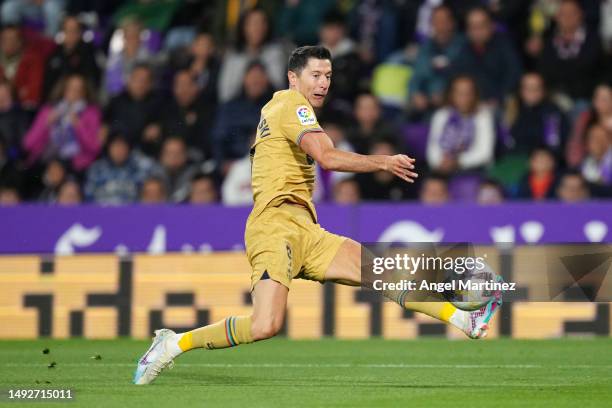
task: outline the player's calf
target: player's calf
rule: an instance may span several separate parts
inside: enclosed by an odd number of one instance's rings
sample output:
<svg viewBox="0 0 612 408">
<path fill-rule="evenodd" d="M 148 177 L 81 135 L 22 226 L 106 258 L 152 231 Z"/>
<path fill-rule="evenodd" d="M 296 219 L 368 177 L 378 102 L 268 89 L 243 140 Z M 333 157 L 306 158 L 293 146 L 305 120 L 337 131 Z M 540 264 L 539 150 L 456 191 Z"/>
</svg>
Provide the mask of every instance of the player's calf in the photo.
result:
<svg viewBox="0 0 612 408">
<path fill-rule="evenodd" d="M 265 318 L 257 318 L 253 320 L 251 328 L 251 334 L 254 341 L 263 340 L 273 337 L 281 330 L 283 322 L 282 318 L 267 317 Z"/>
</svg>

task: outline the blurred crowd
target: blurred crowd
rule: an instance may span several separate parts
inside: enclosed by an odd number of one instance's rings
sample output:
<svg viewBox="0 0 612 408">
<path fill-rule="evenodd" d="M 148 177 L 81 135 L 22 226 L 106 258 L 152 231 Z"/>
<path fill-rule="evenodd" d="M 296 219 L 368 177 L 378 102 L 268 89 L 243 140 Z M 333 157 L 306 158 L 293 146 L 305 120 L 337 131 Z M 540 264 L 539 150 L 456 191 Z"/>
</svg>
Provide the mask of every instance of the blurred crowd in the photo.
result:
<svg viewBox="0 0 612 408">
<path fill-rule="evenodd" d="M 612 198 L 612 0 L 301 0 L 0 0 L 0 205 L 14 205 L 22 202 L 118 205 L 138 202 L 246 205 L 252 202 L 249 151 L 263 106 L 276 90 L 287 88 L 286 70 L 288 55 L 297 46 L 320 43 L 331 50 L 334 74 L 326 105 L 318 115 L 319 122 L 338 148 L 365 154 L 407 154 L 417 158 L 418 182 L 410 185 L 384 172 L 357 175 L 317 170 L 316 201 L 348 204 L 372 200 L 417 201 L 430 205 L 454 202 L 500 203 L 509 200 L 557 200 L 569 202 Z"/>
</svg>

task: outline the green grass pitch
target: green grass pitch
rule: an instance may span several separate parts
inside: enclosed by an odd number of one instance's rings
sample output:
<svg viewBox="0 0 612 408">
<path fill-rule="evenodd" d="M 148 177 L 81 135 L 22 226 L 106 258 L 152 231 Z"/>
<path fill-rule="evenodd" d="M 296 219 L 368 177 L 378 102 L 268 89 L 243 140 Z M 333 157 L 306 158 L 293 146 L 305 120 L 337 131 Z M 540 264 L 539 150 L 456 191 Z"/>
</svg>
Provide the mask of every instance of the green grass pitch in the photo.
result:
<svg viewBox="0 0 612 408">
<path fill-rule="evenodd" d="M 398 341 L 376 339 L 361 341 L 322 340 L 318 341 L 294 341 L 278 339 L 232 349 L 211 351 L 195 350 L 178 358 L 174 369 L 165 372 L 152 386 L 137 386 L 130 384 L 136 360 L 148 347 L 149 342 L 126 340 L 100 341 L 74 340 L 0 341 L 0 388 L 4 394 L 0 402 L 2 406 L 134 407 L 325 407 L 565 407 L 579 408 L 612 406 L 612 339 L 594 339 L 567 339 L 540 341 L 499 340 L 483 341 L 453 341 L 441 339 Z M 10 388 L 42 388 L 74 388 L 75 402 L 59 404 L 47 402 L 7 402 L 6 390 Z M 52 362 L 57 362 L 54 368 L 46 367 Z M 46 347 L 51 351 L 47 355 L 42 352 Z"/>
</svg>

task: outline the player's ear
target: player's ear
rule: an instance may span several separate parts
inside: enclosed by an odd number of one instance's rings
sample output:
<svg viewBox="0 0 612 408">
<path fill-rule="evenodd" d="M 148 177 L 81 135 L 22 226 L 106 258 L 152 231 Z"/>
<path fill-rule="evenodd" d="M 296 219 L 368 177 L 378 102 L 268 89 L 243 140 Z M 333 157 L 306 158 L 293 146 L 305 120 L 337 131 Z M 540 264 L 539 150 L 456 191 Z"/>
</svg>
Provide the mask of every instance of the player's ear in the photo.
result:
<svg viewBox="0 0 612 408">
<path fill-rule="evenodd" d="M 292 71 L 288 71 L 288 80 L 290 87 L 292 87 L 296 85 L 298 77 L 296 73 Z"/>
</svg>

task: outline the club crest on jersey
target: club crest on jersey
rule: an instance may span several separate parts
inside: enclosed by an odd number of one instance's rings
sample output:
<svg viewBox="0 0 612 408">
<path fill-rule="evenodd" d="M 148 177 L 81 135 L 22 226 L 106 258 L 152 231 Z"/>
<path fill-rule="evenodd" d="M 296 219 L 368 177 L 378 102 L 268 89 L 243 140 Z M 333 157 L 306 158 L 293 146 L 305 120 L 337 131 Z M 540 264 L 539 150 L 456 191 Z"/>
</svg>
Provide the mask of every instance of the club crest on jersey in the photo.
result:
<svg viewBox="0 0 612 408">
<path fill-rule="evenodd" d="M 314 114 L 311 110 L 311 109 L 304 105 L 297 107 L 296 113 L 300 124 L 305 126 L 308 125 L 312 125 L 316 123 L 316 118 Z"/>
</svg>

